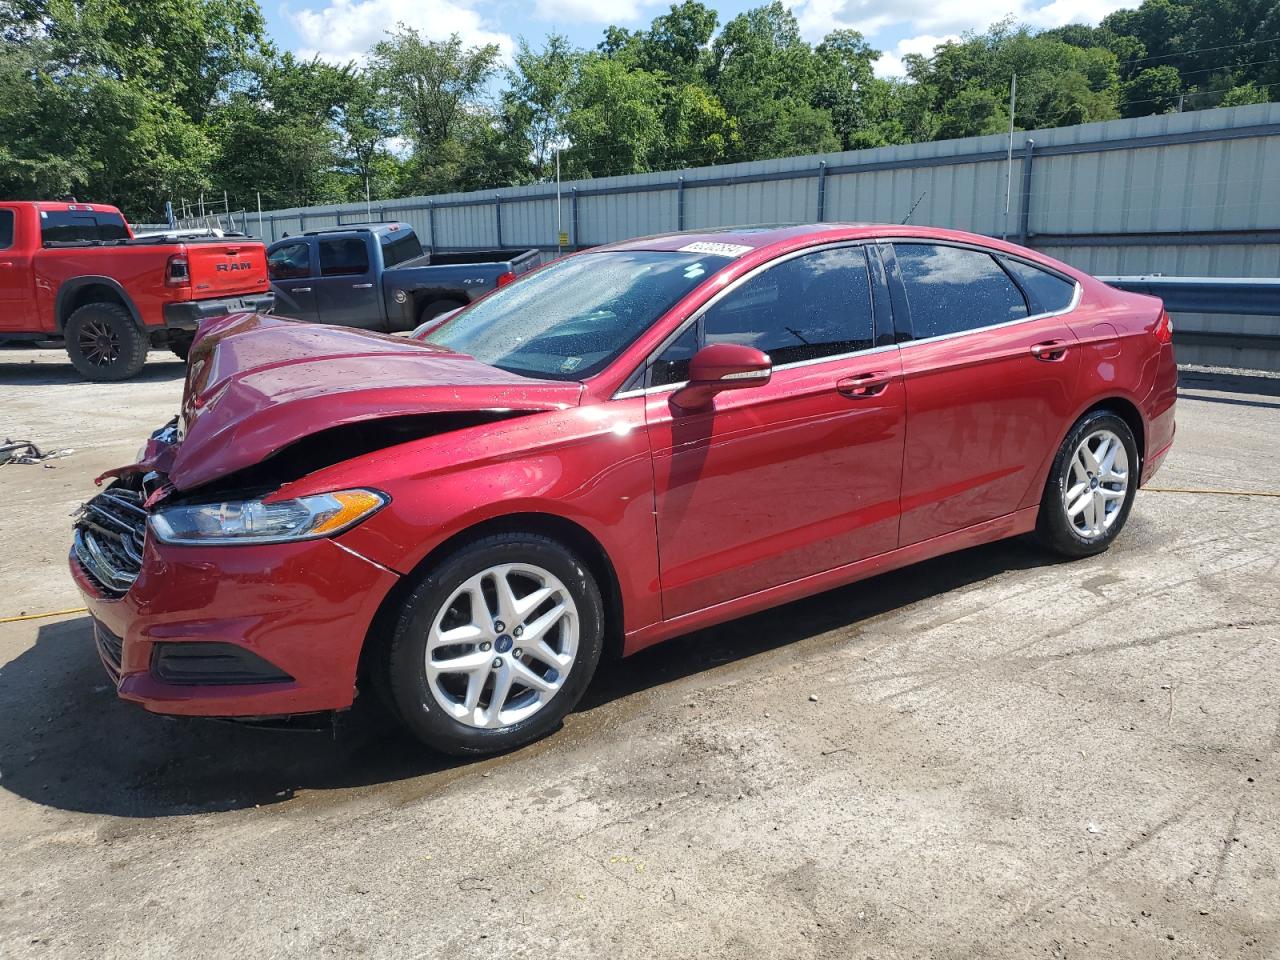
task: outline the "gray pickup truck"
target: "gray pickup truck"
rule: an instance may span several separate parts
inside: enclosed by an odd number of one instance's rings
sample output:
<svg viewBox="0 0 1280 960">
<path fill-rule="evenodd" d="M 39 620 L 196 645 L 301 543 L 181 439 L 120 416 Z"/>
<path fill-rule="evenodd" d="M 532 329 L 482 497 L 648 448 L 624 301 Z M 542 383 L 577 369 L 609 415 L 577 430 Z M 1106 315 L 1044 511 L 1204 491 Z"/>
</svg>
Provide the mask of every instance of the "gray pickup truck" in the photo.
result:
<svg viewBox="0 0 1280 960">
<path fill-rule="evenodd" d="M 267 254 L 269 276 L 276 299 L 276 316 L 388 332 L 408 331 L 426 320 L 465 305 L 539 265 L 539 251 L 486 250 L 451 253 L 425 252 L 411 225 L 393 222 L 336 227 L 290 236 L 269 245 Z"/>
</svg>

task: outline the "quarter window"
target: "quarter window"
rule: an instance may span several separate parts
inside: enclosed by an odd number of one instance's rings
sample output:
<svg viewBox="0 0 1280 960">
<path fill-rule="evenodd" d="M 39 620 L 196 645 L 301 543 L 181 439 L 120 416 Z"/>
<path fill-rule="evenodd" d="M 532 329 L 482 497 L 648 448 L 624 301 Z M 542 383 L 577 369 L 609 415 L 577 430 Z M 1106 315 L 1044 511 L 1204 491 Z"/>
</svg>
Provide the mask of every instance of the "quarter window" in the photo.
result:
<svg viewBox="0 0 1280 960">
<path fill-rule="evenodd" d="M 697 325 L 697 335 L 687 332 L 667 347 L 653 365 L 650 382 L 656 385 L 687 380 L 688 361 L 699 345 L 734 343 L 752 346 L 768 354 L 775 365 L 823 358 L 870 348 L 874 338 L 870 285 L 864 249 L 857 246 L 823 250 L 786 260 L 749 279 L 706 310 Z"/>
<path fill-rule="evenodd" d="M 966 331 L 1028 317 L 1027 305 L 1022 293 L 992 256 L 979 251 L 943 245 L 895 243 L 893 247 L 906 291 L 914 336 L 921 339 Z"/>
<path fill-rule="evenodd" d="M 320 271 L 322 276 L 362 275 L 369 271 L 369 263 L 367 250 L 364 240 L 359 238 L 333 238 L 319 240 Z"/>
<path fill-rule="evenodd" d="M 268 257 L 269 276 L 273 280 L 304 278 L 309 276 L 310 270 L 308 244 L 304 241 L 282 245 L 272 251 Z"/>
<path fill-rule="evenodd" d="M 1033 314 L 1057 312 L 1065 310 L 1070 306 L 1075 294 L 1075 284 L 1023 261 L 1001 256 L 1001 261 L 1023 288 L 1030 302 L 1030 309 Z"/>
</svg>

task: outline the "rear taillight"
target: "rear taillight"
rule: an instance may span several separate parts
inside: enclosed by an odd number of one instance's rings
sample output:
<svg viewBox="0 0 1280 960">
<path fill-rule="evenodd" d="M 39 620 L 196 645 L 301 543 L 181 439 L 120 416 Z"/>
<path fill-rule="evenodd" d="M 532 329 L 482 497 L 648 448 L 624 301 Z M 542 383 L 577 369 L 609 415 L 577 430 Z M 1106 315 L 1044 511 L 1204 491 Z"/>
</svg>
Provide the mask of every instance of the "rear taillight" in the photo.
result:
<svg viewBox="0 0 1280 960">
<path fill-rule="evenodd" d="M 496 287 L 501 287 L 506 285 L 515 281 L 516 275 L 512 272 L 508 271 L 498 275 L 496 282 Z"/>
<path fill-rule="evenodd" d="M 1171 343 L 1173 338 L 1173 326 L 1172 321 L 1167 311 L 1162 309 L 1155 328 L 1154 333 L 1158 342 L 1164 344 Z"/>
<path fill-rule="evenodd" d="M 188 258 L 184 255 L 173 255 L 168 259 L 165 274 L 165 286 L 187 286 L 190 282 L 190 276 Z"/>
</svg>

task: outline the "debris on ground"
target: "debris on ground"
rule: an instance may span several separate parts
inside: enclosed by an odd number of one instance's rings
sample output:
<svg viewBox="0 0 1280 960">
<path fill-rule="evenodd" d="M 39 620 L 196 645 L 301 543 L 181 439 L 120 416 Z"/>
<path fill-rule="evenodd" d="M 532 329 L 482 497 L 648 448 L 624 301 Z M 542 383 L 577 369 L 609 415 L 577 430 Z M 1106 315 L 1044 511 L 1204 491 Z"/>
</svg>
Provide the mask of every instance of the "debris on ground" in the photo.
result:
<svg viewBox="0 0 1280 960">
<path fill-rule="evenodd" d="M 75 452 L 70 448 L 44 453 L 32 440 L 13 440 L 6 438 L 0 446 L 0 465 L 10 463 L 32 465 L 67 456 Z"/>
</svg>

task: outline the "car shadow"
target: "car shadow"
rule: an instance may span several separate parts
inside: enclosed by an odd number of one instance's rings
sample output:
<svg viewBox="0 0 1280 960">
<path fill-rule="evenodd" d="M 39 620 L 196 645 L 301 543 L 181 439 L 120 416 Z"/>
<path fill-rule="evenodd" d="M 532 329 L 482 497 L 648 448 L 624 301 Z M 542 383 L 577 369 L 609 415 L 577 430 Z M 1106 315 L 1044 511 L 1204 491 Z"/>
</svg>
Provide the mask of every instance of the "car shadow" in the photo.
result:
<svg viewBox="0 0 1280 960">
<path fill-rule="evenodd" d="M 0 349 L 0 386 L 25 386 L 75 384 L 88 383 L 64 356 L 50 356 L 45 351 L 39 356 L 24 356 L 25 351 L 18 349 Z M 98 383 L 94 387 L 127 389 L 132 384 L 182 380 L 186 373 L 186 363 L 167 351 L 158 349 L 150 351 L 147 362 L 139 374 L 128 380 L 115 383 Z"/>
<path fill-rule="evenodd" d="M 1180 390 L 1206 390 L 1273 397 L 1280 397 L 1280 375 L 1270 377 L 1244 373 L 1210 372 L 1184 369 L 1179 371 L 1178 384 Z M 1209 399 L 1202 397 L 1195 397 L 1195 399 Z"/>
<path fill-rule="evenodd" d="M 167 720 L 118 701 L 94 650 L 88 617 L 41 625 L 35 645 L 0 669 L 0 788 L 40 804 L 65 810 L 124 817 L 155 817 L 240 809 L 288 800 L 298 791 L 336 790 L 422 778 L 442 778 L 473 762 L 444 757 L 422 747 L 378 710 L 359 703 L 326 733 L 286 732 L 204 720 Z M 908 605 L 1005 572 L 1053 564 L 1054 558 L 1022 538 L 975 548 L 674 639 L 624 660 L 603 663 L 578 710 L 591 711 L 647 690 L 770 650 L 795 645 L 797 655 L 847 642 L 829 635 Z"/>
</svg>

